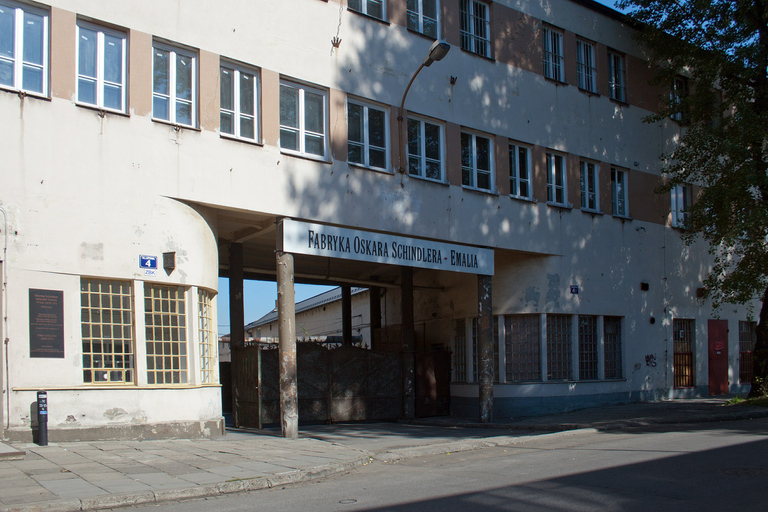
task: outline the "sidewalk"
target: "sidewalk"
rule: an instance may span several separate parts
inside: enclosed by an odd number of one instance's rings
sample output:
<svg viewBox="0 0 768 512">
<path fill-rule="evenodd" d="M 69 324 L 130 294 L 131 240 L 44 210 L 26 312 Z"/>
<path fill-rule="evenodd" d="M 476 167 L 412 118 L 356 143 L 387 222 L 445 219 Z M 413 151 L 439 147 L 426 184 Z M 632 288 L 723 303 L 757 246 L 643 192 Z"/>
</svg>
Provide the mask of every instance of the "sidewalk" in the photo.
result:
<svg viewBox="0 0 768 512">
<path fill-rule="evenodd" d="M 743 420 L 768 416 L 768 409 L 743 406 L 724 406 L 726 399 L 717 398 L 608 406 L 569 413 L 516 420 L 488 425 L 452 418 L 433 418 L 406 423 L 349 424 L 301 427 L 299 440 L 281 439 L 278 430 L 250 431 L 230 431 L 217 439 L 55 443 L 42 447 L 32 444 L 0 445 L 0 512 L 64 512 L 99 509 L 208 496 L 260 489 L 310 480 L 343 472 L 374 461 L 384 461 L 524 442 L 534 435 L 574 435 L 584 429 L 610 430 L 635 426 Z"/>
</svg>

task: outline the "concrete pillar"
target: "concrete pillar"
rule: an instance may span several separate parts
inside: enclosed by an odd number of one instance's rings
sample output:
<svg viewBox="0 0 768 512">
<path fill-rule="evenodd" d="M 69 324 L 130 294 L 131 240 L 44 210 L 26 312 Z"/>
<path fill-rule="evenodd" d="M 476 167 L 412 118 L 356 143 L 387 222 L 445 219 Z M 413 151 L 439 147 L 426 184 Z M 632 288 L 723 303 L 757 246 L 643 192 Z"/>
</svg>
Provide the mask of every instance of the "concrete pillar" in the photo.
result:
<svg viewBox="0 0 768 512">
<path fill-rule="evenodd" d="M 401 328 L 403 363 L 403 417 L 407 419 L 415 417 L 415 338 L 413 292 L 413 270 L 409 267 L 401 267 L 401 307 L 402 323 Z"/>
<path fill-rule="evenodd" d="M 298 401 L 297 378 L 297 358 L 295 320 L 294 265 L 292 254 L 278 251 L 276 256 L 277 260 L 278 318 L 279 340 L 279 378 L 281 425 L 282 437 L 294 439 L 298 437 Z"/>
<path fill-rule="evenodd" d="M 492 277 L 487 275 L 478 275 L 478 282 L 478 362 L 479 404 L 479 418 L 481 423 L 489 423 L 493 421 L 493 396 L 494 364 L 492 312 L 492 290 L 491 285 Z"/>
<path fill-rule="evenodd" d="M 232 405 L 233 421 L 235 426 L 240 426 L 238 399 L 239 401 L 237 382 L 242 371 L 240 357 L 245 338 L 244 305 L 243 250 L 243 245 L 239 243 L 229 243 L 229 306 L 230 328 L 231 368 L 232 394 Z"/>
<path fill-rule="evenodd" d="M 352 316 L 351 293 L 351 285 L 341 285 L 342 299 L 342 338 L 344 346 L 352 346 Z"/>
<path fill-rule="evenodd" d="M 379 348 L 376 343 L 377 333 L 382 326 L 381 305 L 381 287 L 369 287 L 370 328 L 371 340 L 371 349 L 375 350 Z"/>
</svg>

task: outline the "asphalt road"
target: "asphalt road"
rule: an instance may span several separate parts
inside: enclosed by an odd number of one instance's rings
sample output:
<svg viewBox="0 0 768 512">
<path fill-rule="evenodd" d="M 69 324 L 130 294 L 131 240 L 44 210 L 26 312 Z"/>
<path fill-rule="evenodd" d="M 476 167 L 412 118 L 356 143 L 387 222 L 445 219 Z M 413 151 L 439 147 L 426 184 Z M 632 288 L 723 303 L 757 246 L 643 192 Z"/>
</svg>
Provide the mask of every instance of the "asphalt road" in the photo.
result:
<svg viewBox="0 0 768 512">
<path fill-rule="evenodd" d="M 600 432 L 587 432 L 565 437 L 532 439 L 519 445 L 417 458 L 388 464 L 376 462 L 339 477 L 298 486 L 163 505 L 164 512 L 295 511 L 505 511 L 761 511 L 768 511 L 768 419 L 747 421 Z M 158 506 L 136 507 L 134 511 L 157 510 Z"/>
</svg>

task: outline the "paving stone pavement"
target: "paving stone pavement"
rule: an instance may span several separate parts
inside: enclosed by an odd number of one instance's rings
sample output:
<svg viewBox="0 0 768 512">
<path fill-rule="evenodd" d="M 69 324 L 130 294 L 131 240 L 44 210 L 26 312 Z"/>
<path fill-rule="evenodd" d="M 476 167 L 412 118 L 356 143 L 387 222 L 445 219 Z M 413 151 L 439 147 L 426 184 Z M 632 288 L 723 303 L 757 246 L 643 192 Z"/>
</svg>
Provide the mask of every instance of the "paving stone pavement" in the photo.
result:
<svg viewBox="0 0 768 512">
<path fill-rule="evenodd" d="M 275 428 L 259 431 L 229 430 L 225 436 L 213 439 L 51 443 L 44 447 L 25 443 L 0 444 L 0 512 L 66 512 L 111 508 L 255 490 L 310 480 L 344 472 L 374 461 L 389 461 L 418 456 L 522 443 L 534 436 L 558 436 L 639 426 L 721 421 L 768 417 L 768 409 L 725 405 L 726 398 L 718 398 L 619 405 L 540 417 L 499 420 L 490 425 L 454 418 L 432 418 L 406 423 L 344 424 L 300 427 L 300 439 L 283 439 Z"/>
</svg>

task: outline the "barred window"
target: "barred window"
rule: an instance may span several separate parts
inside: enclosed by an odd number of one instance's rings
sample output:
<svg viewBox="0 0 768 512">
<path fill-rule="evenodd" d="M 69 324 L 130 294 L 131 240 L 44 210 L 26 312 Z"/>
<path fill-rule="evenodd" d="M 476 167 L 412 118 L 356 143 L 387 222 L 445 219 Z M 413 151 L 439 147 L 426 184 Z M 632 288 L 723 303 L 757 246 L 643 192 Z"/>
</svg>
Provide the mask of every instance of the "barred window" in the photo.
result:
<svg viewBox="0 0 768 512">
<path fill-rule="evenodd" d="M 216 341 L 213 319 L 212 294 L 206 290 L 198 289 L 199 346 L 200 356 L 201 383 L 210 384 L 214 382 L 214 372 Z"/>
<path fill-rule="evenodd" d="M 188 374 L 185 289 L 180 286 L 171 286 L 157 285 L 146 283 L 145 288 L 145 317 L 148 384 L 186 384 L 188 380 Z"/>
<path fill-rule="evenodd" d="M 673 363 L 674 387 L 693 387 L 694 385 L 694 320 L 690 319 L 673 319 Z"/>
<path fill-rule="evenodd" d="M 478 327 L 478 319 L 476 317 L 471 319 L 472 334 L 473 382 L 479 382 L 479 362 L 478 339 L 479 330 Z M 499 382 L 499 343 L 498 320 L 498 316 L 492 316 L 493 343 L 493 355 L 494 359 L 493 363 L 494 373 L 494 382 Z"/>
<path fill-rule="evenodd" d="M 578 322 L 579 373 L 579 380 L 594 380 L 598 378 L 598 343 L 597 316 L 591 316 L 579 315 Z"/>
<path fill-rule="evenodd" d="M 467 382 L 467 374 L 466 357 L 467 353 L 466 332 L 466 323 L 464 319 L 455 320 L 454 343 L 452 374 L 452 382 Z"/>
<path fill-rule="evenodd" d="M 547 315 L 546 321 L 547 325 L 547 368 L 549 380 L 567 380 L 571 378 L 572 374 L 572 362 L 571 315 Z"/>
<path fill-rule="evenodd" d="M 133 298 L 131 282 L 126 281 L 81 278 L 81 325 L 83 360 L 83 378 L 85 383 L 101 384 L 130 383 L 134 382 L 134 338 L 133 315 Z"/>
<path fill-rule="evenodd" d="M 489 5 L 483 2 L 476 0 L 460 0 L 460 31 L 461 43 L 460 45 L 462 49 L 485 57 L 490 57 L 490 28 Z"/>
<path fill-rule="evenodd" d="M 750 321 L 739 321 L 739 382 L 742 384 L 751 384 L 753 375 L 753 355 L 756 339 L 756 322 Z"/>
<path fill-rule="evenodd" d="M 540 324 L 538 315 L 510 315 L 505 317 L 506 382 L 541 381 L 541 363 Z"/>
<path fill-rule="evenodd" d="M 605 379 L 623 379 L 622 362 L 621 317 L 614 317 L 606 316 L 604 319 L 604 351 Z"/>
</svg>

